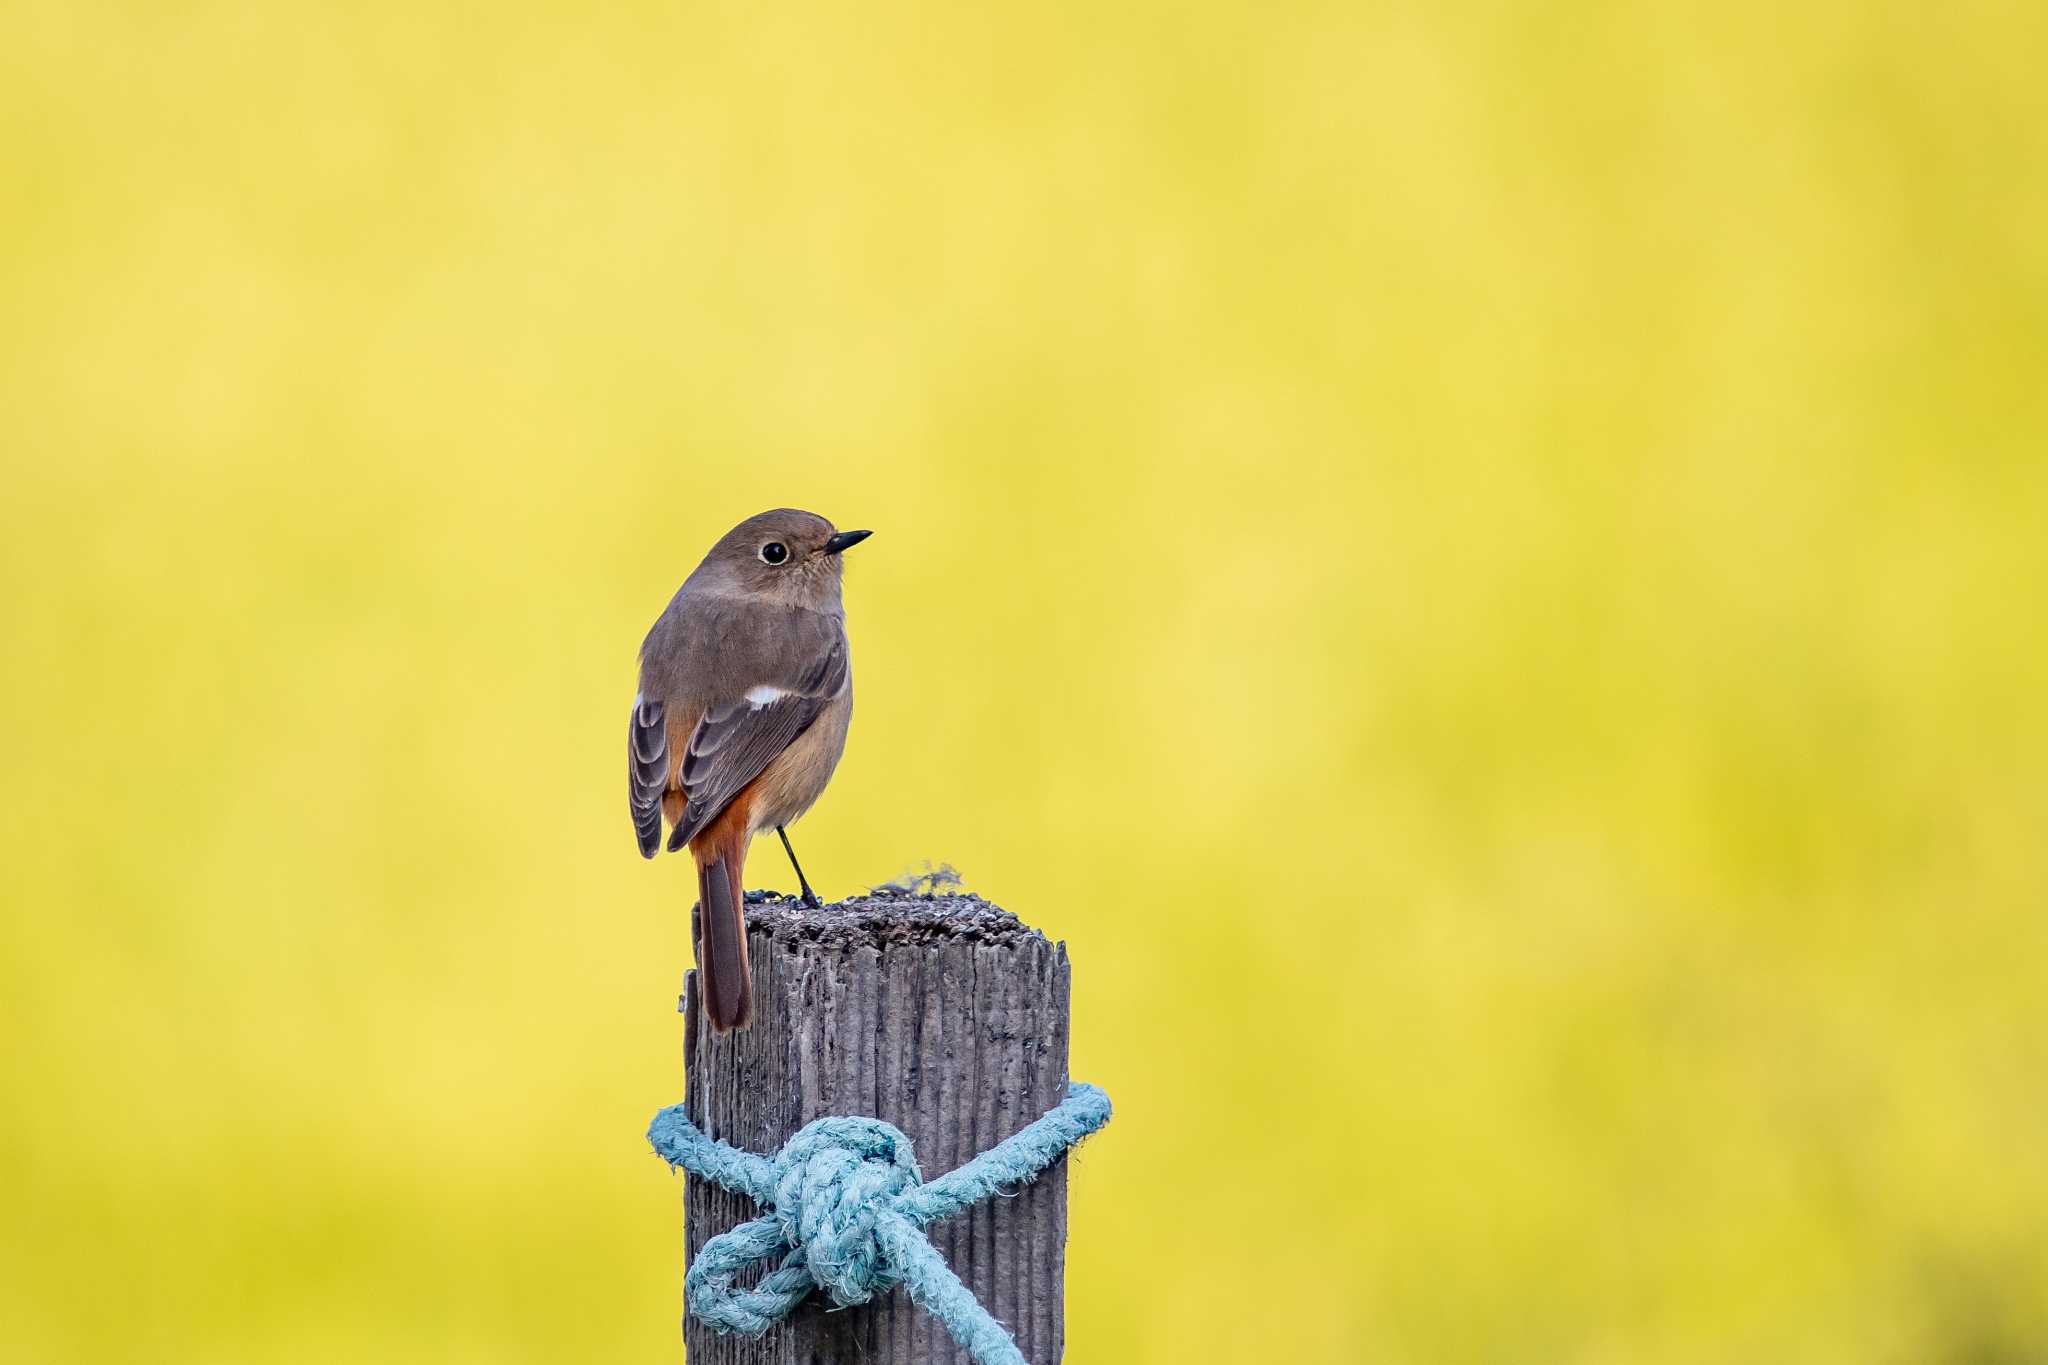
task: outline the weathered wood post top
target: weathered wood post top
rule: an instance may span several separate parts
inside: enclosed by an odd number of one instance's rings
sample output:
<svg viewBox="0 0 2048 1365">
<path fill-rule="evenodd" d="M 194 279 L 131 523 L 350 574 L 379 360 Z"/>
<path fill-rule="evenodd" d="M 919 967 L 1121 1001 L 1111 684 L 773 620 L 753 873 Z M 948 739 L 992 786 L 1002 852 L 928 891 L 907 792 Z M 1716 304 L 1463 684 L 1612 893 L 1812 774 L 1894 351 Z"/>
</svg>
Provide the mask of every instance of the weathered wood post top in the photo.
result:
<svg viewBox="0 0 2048 1365">
<path fill-rule="evenodd" d="M 746 913 L 756 1006 L 752 1027 L 719 1035 L 703 1021 L 692 971 L 684 993 L 687 1115 L 704 1133 L 751 1153 L 773 1153 L 805 1124 L 827 1116 L 873 1116 L 907 1134 L 927 1181 L 991 1149 L 1058 1105 L 1067 1095 L 1069 964 L 1065 948 L 979 896 L 881 891 L 814 909 L 793 898 L 749 892 Z M 1066 1167 L 1063 1157 L 1013 1197 L 988 1200 L 924 1229 L 932 1245 L 1033 1365 L 1051 1365 L 1062 1358 Z M 773 1330 L 757 1338 L 715 1333 L 690 1316 L 684 1329 L 690 1365 L 796 1365 L 800 1362 L 863 1361 L 878 1365 L 966 1364 L 972 1358 L 898 1286 L 866 1305 L 833 1312 L 816 1295 Z M 710 1238 L 761 1214 L 749 1198 L 692 1177 L 685 1196 L 687 1254 L 693 1263 Z"/>
</svg>

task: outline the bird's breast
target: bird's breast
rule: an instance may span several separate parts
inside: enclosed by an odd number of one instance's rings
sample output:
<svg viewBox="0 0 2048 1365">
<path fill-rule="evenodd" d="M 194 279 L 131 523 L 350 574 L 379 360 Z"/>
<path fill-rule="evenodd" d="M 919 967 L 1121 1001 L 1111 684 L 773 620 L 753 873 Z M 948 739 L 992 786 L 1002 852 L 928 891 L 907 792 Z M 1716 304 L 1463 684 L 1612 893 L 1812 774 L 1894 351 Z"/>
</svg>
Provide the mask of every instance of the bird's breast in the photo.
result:
<svg viewBox="0 0 2048 1365">
<path fill-rule="evenodd" d="M 814 803 L 830 781 L 844 748 L 853 704 L 850 686 L 830 703 L 809 727 L 764 769 L 757 783 L 750 823 L 755 830 L 770 829 L 793 822 Z"/>
</svg>

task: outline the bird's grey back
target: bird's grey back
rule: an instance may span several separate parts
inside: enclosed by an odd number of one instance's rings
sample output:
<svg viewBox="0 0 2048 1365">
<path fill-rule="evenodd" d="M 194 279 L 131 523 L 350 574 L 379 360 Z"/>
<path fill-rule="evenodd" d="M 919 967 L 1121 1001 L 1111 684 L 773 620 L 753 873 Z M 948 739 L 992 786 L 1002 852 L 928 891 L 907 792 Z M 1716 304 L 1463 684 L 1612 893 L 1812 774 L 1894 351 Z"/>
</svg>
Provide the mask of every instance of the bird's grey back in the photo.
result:
<svg viewBox="0 0 2048 1365">
<path fill-rule="evenodd" d="M 686 583 L 650 629 L 641 650 L 641 694 L 662 700 L 672 711 L 692 710 L 741 697 L 749 688 L 763 685 L 785 689 L 801 687 L 823 657 L 844 646 L 844 618 L 803 608 L 720 594 L 693 593 Z"/>
</svg>

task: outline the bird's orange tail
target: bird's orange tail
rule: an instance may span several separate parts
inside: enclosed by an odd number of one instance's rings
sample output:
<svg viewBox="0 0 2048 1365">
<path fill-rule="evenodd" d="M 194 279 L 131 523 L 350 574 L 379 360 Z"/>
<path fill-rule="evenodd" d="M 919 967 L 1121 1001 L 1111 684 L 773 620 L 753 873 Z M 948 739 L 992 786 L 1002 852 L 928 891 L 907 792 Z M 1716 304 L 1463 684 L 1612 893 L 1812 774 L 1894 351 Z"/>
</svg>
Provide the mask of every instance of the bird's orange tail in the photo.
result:
<svg viewBox="0 0 2048 1365">
<path fill-rule="evenodd" d="M 751 1021 L 752 993 L 744 910 L 743 869 L 748 834 L 744 809 L 735 821 L 730 810 L 690 845 L 698 867 L 700 894 L 696 951 L 700 990 L 705 1014 L 716 1031 L 745 1027 Z"/>
</svg>

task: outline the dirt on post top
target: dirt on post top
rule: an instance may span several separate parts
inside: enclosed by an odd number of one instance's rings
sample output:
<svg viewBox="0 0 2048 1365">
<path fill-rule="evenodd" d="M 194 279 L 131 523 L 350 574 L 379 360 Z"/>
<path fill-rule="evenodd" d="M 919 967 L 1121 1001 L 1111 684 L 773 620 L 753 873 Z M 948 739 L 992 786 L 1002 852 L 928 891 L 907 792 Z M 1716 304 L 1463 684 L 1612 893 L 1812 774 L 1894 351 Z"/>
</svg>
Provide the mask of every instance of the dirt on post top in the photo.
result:
<svg viewBox="0 0 2048 1365">
<path fill-rule="evenodd" d="M 779 940 L 812 942 L 828 946 L 911 946 L 953 941 L 1011 944 L 1032 938 L 1044 943 L 1044 936 L 1009 912 L 971 892 L 919 895 L 891 888 L 884 888 L 812 909 L 796 897 L 768 891 L 747 891 L 745 912 L 748 928 Z"/>
</svg>

